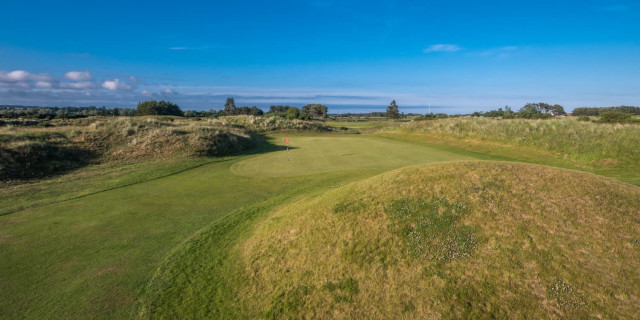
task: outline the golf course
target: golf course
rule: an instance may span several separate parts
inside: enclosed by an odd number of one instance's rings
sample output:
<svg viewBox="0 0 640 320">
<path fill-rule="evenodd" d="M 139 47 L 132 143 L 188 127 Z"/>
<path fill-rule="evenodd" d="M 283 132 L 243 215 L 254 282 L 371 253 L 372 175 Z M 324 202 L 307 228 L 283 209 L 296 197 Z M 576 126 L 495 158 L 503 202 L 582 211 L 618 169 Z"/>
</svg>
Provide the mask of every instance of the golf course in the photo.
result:
<svg viewBox="0 0 640 320">
<path fill-rule="evenodd" d="M 0 217 L 0 319 L 94 319 L 351 318 L 636 318 L 640 316 L 640 187 L 635 185 L 638 175 L 637 151 L 628 152 L 613 163 L 526 145 L 467 138 L 446 137 L 391 123 L 368 132 L 361 122 L 342 133 L 289 130 L 266 133 L 255 147 L 229 155 L 168 161 L 154 160 L 125 170 L 117 180 L 104 173 L 78 178 L 72 172 L 25 186 L 7 186 L 0 196 L 9 208 Z M 82 193 L 72 187 L 81 178 L 92 191 Z M 34 192 L 33 198 L 21 198 L 18 207 L 10 195 Z M 77 170 L 82 173 L 97 169 L 90 166 Z M 634 133 L 638 125 L 628 125 L 626 130 Z M 136 178 L 122 178 L 135 170 Z"/>
</svg>

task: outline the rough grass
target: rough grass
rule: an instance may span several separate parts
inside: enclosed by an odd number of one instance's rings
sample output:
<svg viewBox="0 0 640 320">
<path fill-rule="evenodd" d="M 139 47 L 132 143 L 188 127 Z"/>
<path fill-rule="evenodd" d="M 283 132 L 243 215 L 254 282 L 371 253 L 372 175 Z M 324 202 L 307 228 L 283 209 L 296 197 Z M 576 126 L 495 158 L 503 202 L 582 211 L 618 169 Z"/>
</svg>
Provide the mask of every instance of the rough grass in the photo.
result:
<svg viewBox="0 0 640 320">
<path fill-rule="evenodd" d="M 403 140 L 416 141 L 461 148 L 472 151 L 515 160 L 579 169 L 601 174 L 634 184 L 640 185 L 640 171 L 637 170 L 640 158 L 640 124 L 600 124 L 584 122 L 571 118 L 543 120 L 476 118 L 461 117 L 457 118 L 440 119 L 435 121 L 417 121 L 404 124 L 398 127 L 380 131 L 378 135 Z"/>
<path fill-rule="evenodd" d="M 640 163 L 640 149 L 636 147 L 640 144 L 640 125 L 628 124 L 600 124 L 581 122 L 570 118 L 547 120 L 542 120 L 475 118 L 462 117 L 456 118 L 441 119 L 436 121 L 423 121 L 406 123 L 402 128 L 411 131 L 425 132 L 442 135 L 452 135 L 462 139 L 469 138 L 474 138 L 492 141 L 500 141 L 528 145 L 575 157 L 591 160 L 612 159 L 623 162 Z"/>
<path fill-rule="evenodd" d="M 208 120 L 211 121 L 220 122 L 224 124 L 231 124 L 242 127 L 253 132 L 263 132 L 261 133 L 277 131 L 333 131 L 333 128 L 317 122 L 306 121 L 297 119 L 286 119 L 278 117 L 265 117 L 242 115 L 237 116 L 231 116 L 223 117 L 218 120 Z"/>
<path fill-rule="evenodd" d="M 225 234 L 223 225 L 213 226 L 186 244 L 185 248 L 160 269 L 152 285 L 171 287 L 170 291 L 154 290 L 143 305 L 153 313 L 140 313 L 145 318 L 169 318 L 197 311 L 197 316 L 205 318 L 235 317 L 248 318 L 435 318 L 630 318 L 638 318 L 640 308 L 640 249 L 638 245 L 640 188 L 594 175 L 534 165 L 496 162 L 459 162 L 424 165 L 394 171 L 314 197 L 264 211 L 253 226 L 235 240 L 220 244 L 215 235 Z M 216 250 L 223 250 L 225 259 L 212 261 Z M 178 309 L 185 313 L 166 313 Z"/>
<path fill-rule="evenodd" d="M 0 181 L 23 180 L 45 177 L 49 175 L 74 169 L 90 164 L 113 162 L 127 163 L 183 157 L 206 156 L 222 156 L 248 149 L 255 145 L 255 139 L 242 128 L 225 124 L 220 121 L 197 121 L 168 118 L 147 117 L 143 118 L 105 118 L 72 120 L 52 122 L 53 126 L 45 127 L 19 127 L 9 126 L 0 128 Z"/>
</svg>

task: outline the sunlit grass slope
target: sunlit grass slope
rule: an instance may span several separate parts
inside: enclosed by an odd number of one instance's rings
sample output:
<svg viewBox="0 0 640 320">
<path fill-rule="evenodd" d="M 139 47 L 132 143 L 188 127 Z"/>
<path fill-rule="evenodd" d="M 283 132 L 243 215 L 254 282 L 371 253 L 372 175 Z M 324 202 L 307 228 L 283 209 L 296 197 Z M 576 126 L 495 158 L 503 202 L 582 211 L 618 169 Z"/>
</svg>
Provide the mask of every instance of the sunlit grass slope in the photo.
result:
<svg viewBox="0 0 640 320">
<path fill-rule="evenodd" d="M 235 216 L 245 224 L 245 216 L 235 210 L 249 207 L 255 203 L 278 196 L 276 204 L 287 203 L 289 197 L 304 195 L 315 196 L 342 184 L 360 180 L 396 167 L 441 159 L 456 159 L 453 154 L 424 151 L 421 146 L 399 142 L 395 147 L 383 141 L 381 150 L 375 151 L 379 139 L 353 135 L 330 148 L 326 139 L 290 135 L 291 143 L 296 149 L 292 157 L 305 157 L 306 169 L 291 167 L 306 175 L 275 177 L 267 171 L 275 169 L 275 164 L 263 168 L 269 174 L 238 175 L 235 164 L 241 161 L 268 163 L 274 153 L 209 160 L 190 170 L 186 163 L 164 163 L 165 167 L 149 164 L 144 167 L 135 167 L 136 176 L 145 177 L 151 174 L 152 181 L 128 176 L 133 184 L 113 184 L 101 175 L 92 176 L 77 187 L 75 180 L 48 183 L 42 187 L 63 201 L 43 206 L 41 198 L 21 197 L 19 206 L 31 209 L 10 213 L 0 218 L 0 318 L 19 319 L 48 319 L 127 318 L 145 285 L 168 253 L 199 230 L 227 216 Z M 328 157 L 312 151 L 319 146 L 338 155 L 359 152 L 360 161 L 342 166 L 338 160 L 333 168 L 324 169 L 333 163 Z M 6 195 L 6 190 L 0 190 L 0 203 L 18 207 L 15 192 Z M 99 193 L 101 184 L 112 190 Z M 371 157 L 382 164 L 378 166 L 366 157 Z M 458 159 L 465 159 L 469 156 L 458 155 Z M 77 194 L 92 189 L 90 194 Z M 340 172 L 325 172 L 335 170 L 340 166 Z M 368 147 L 358 149 L 359 143 Z M 166 176 L 158 175 L 165 170 Z"/>
<path fill-rule="evenodd" d="M 422 146 L 400 141 L 395 141 L 384 139 L 354 136 L 301 136 L 291 138 L 289 144 L 289 151 L 283 144 L 283 138 L 278 142 L 281 146 L 279 151 L 241 161 L 233 165 L 231 169 L 236 174 L 244 176 L 261 176 L 268 177 L 304 175 L 367 168 L 396 168 L 419 163 L 457 160 L 474 159 L 473 156 Z"/>
<path fill-rule="evenodd" d="M 638 318 L 640 314 L 640 188 L 596 175 L 529 164 L 494 162 L 456 162 L 422 165 L 396 170 L 313 197 L 282 205 L 267 203 L 239 213 L 256 221 L 247 228 L 237 228 L 238 223 L 230 220 L 201 232 L 168 259 L 149 286 L 138 315 L 144 318 L 332 318 L 355 319 L 446 318 L 501 318 L 508 319 L 569 317 L 574 318 Z"/>
<path fill-rule="evenodd" d="M 579 169 L 607 176 L 640 186 L 640 133 L 640 124 L 603 124 L 578 121 L 574 118 L 551 119 L 547 120 L 503 119 L 460 117 L 430 121 L 414 121 L 381 131 L 378 135 L 402 140 L 417 141 L 460 148 L 481 153 L 508 158 L 514 160 Z"/>
</svg>

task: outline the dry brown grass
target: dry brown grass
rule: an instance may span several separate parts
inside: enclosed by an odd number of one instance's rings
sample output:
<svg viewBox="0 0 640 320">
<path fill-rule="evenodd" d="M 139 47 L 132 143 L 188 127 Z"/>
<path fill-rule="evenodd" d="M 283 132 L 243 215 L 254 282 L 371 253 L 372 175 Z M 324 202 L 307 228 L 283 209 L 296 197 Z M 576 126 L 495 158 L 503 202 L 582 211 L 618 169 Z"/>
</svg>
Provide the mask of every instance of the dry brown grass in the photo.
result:
<svg viewBox="0 0 640 320">
<path fill-rule="evenodd" d="M 38 178 L 92 164 L 112 162 L 129 163 L 144 161 L 173 159 L 183 157 L 206 156 L 221 156 L 245 150 L 255 145 L 255 138 L 242 127 L 216 120 L 206 121 L 197 121 L 189 119 L 154 117 L 143 117 L 129 118 L 100 118 L 57 121 L 52 121 L 50 127 L 20 127 L 10 126 L 0 127 L 0 180 L 16 180 Z"/>
<path fill-rule="evenodd" d="M 245 285 L 237 290 L 243 305 L 251 316 L 338 318 L 350 319 L 355 318 L 556 318 L 560 317 L 633 318 L 640 316 L 640 249 L 638 236 L 640 232 L 640 188 L 593 175 L 528 164 L 477 162 L 460 162 L 418 166 L 394 171 L 357 184 L 337 189 L 310 201 L 300 202 L 274 212 L 262 223 L 256 226 L 252 237 L 235 247 L 236 263 L 243 266 Z M 388 212 L 389 204 L 398 199 L 437 200 L 464 205 L 468 210 L 461 219 L 462 225 L 472 227 L 479 242 L 472 255 L 443 262 L 421 257 L 411 257 L 407 242 L 394 230 Z M 358 290 L 326 289 L 352 279 Z"/>
</svg>

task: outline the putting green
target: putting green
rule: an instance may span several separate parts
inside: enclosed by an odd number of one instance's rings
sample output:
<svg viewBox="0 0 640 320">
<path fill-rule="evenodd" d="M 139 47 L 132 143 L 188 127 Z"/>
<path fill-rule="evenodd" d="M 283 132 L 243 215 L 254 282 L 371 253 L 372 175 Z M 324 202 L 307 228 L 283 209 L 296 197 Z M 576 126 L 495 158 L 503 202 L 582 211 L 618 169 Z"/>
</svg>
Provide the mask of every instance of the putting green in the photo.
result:
<svg viewBox="0 0 640 320">
<path fill-rule="evenodd" d="M 281 150 L 244 160 L 234 164 L 230 169 L 234 174 L 247 177 L 276 177 L 305 175 L 365 168 L 397 168 L 420 163 L 439 162 L 457 160 L 469 160 L 476 159 L 470 156 L 404 142 L 362 136 L 346 137 L 327 136 L 323 137 L 291 137 L 288 152 L 282 138 L 278 140 Z"/>
</svg>

